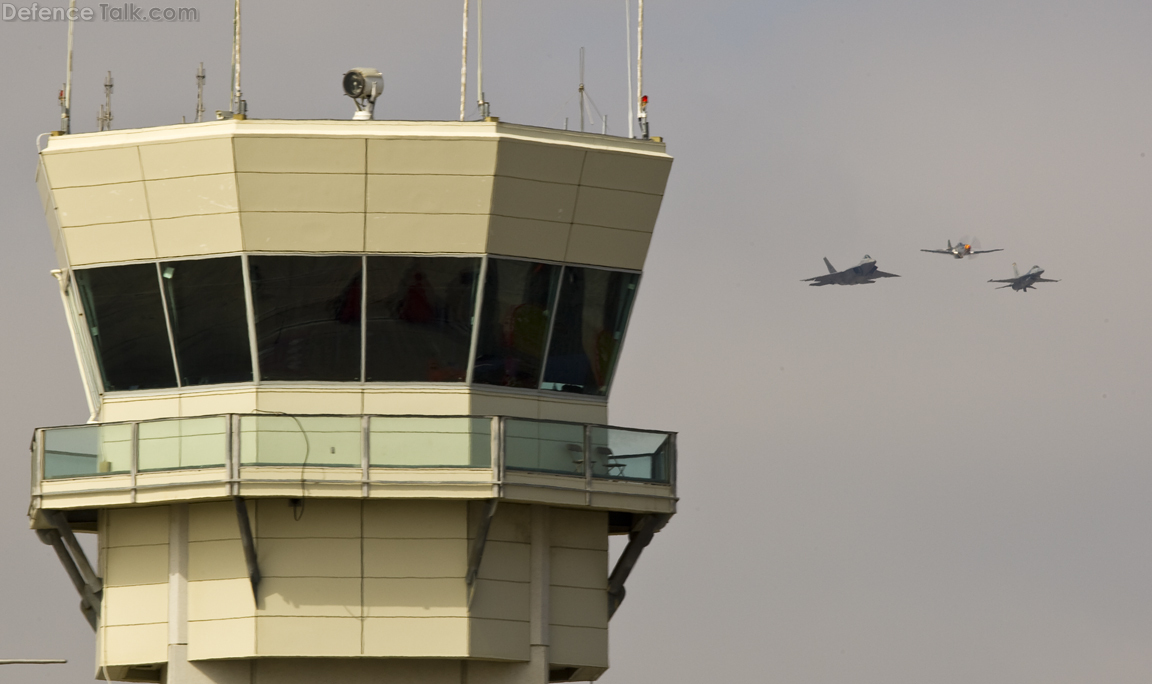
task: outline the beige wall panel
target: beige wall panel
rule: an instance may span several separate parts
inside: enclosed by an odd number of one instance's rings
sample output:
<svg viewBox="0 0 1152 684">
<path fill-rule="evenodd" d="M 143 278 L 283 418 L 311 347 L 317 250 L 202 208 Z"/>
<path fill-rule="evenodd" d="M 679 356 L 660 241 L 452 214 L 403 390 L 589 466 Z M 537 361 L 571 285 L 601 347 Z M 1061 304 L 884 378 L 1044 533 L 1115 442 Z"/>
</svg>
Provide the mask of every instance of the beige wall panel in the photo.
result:
<svg viewBox="0 0 1152 684">
<path fill-rule="evenodd" d="M 188 660 L 251 657 L 255 652 L 255 636 L 256 618 L 249 617 L 237 619 L 188 622 Z"/>
<path fill-rule="evenodd" d="M 530 618 L 530 584 L 525 582 L 509 582 L 477 579 L 470 613 L 473 617 L 506 620 L 518 620 L 527 622 Z"/>
<path fill-rule="evenodd" d="M 109 587 L 167 583 L 168 577 L 168 545 L 112 547 L 107 550 L 107 558 L 104 581 L 105 585 Z"/>
<path fill-rule="evenodd" d="M 265 577 L 359 577 L 361 573 L 360 539 L 275 539 L 261 538 L 256 542 L 261 573 Z"/>
<path fill-rule="evenodd" d="M 541 486 L 533 482 L 536 486 L 512 484 L 510 480 L 540 480 L 540 478 L 525 478 L 526 473 L 517 473 L 507 479 L 509 483 L 505 485 L 504 497 L 515 501 L 545 504 L 556 506 L 586 506 L 586 497 L 583 487 L 583 478 L 551 476 L 547 478 L 552 482 Z M 549 487 L 563 487 L 572 489 L 553 489 Z"/>
<path fill-rule="evenodd" d="M 230 501 L 198 503 L 191 505 L 189 511 L 189 540 L 193 542 L 204 541 L 229 540 L 239 540 L 239 525 L 234 503 Z M 247 501 L 250 519 L 255 517 L 255 502 Z"/>
<path fill-rule="evenodd" d="M 66 227 L 145 220 L 149 218 L 144 182 L 132 182 L 96 186 L 55 189 L 54 194 L 57 203 L 58 217 L 62 226 Z"/>
<path fill-rule="evenodd" d="M 552 509 L 549 523 L 551 546 L 608 551 L 608 513 L 601 511 L 589 511 L 574 509 Z"/>
<path fill-rule="evenodd" d="M 246 211 L 241 214 L 244 248 L 253 251 L 354 252 L 362 251 L 364 247 L 364 213 L 259 212 Z"/>
<path fill-rule="evenodd" d="M 603 509 L 639 512 L 669 513 L 675 511 L 675 505 L 673 501 L 663 499 L 616 494 L 593 493 L 591 499 L 591 506 Z"/>
<path fill-rule="evenodd" d="M 465 415 L 469 413 L 469 395 L 463 392 L 409 392 L 366 389 L 363 396 L 363 413 L 375 415 Z"/>
<path fill-rule="evenodd" d="M 54 202 L 52 198 L 51 188 L 48 182 L 46 171 L 43 164 L 43 158 L 37 166 L 35 177 L 37 187 L 41 202 L 42 209 L 46 211 L 54 208 Z"/>
<path fill-rule="evenodd" d="M 599 188 L 581 187 L 573 221 L 583 224 L 649 232 L 653 231 L 661 202 L 662 196 Z"/>
<path fill-rule="evenodd" d="M 570 224 L 492 215 L 488 241 L 488 252 L 493 254 L 514 256 L 555 261 L 563 261 L 569 235 Z"/>
<path fill-rule="evenodd" d="M 365 578 L 363 582 L 365 615 L 371 617 L 466 617 L 468 613 L 467 600 L 467 587 L 463 578 Z"/>
<path fill-rule="evenodd" d="M 229 495 L 229 490 L 223 482 L 227 477 L 222 472 L 214 478 L 218 482 L 200 485 L 167 485 L 161 488 L 147 490 L 142 489 L 137 492 L 137 503 L 159 503 L 173 501 L 179 501 L 188 502 L 192 501 L 214 499 Z M 147 477 L 142 476 L 139 481 L 139 486 L 143 487 L 151 484 Z M 209 475 L 202 475 L 207 479 Z"/>
<path fill-rule="evenodd" d="M 364 655 L 370 656 L 417 657 L 463 657 L 468 654 L 469 638 L 468 620 L 464 618 L 444 617 L 420 618 L 381 618 L 364 619 Z"/>
<path fill-rule="evenodd" d="M 467 570 L 467 541 L 463 539 L 364 539 L 364 576 L 383 578 L 463 578 Z"/>
<path fill-rule="evenodd" d="M 213 138 L 140 146 L 139 152 L 145 180 L 151 180 L 228 173 L 234 172 L 232 138 Z"/>
<path fill-rule="evenodd" d="M 531 542 L 531 509 L 528 505 L 501 502 L 493 519 L 488 536 L 489 540 L 527 544 Z M 477 511 L 482 510 L 482 504 L 477 504 Z"/>
<path fill-rule="evenodd" d="M 467 537 L 466 503 L 457 501 L 416 500 L 406 501 L 373 501 L 364 503 L 364 537 L 386 539 L 463 539 Z"/>
<path fill-rule="evenodd" d="M 231 413 L 250 413 L 256 410 L 256 389 L 250 389 L 241 391 L 216 393 L 212 392 L 186 394 L 180 397 L 180 416 L 198 416 Z"/>
<path fill-rule="evenodd" d="M 551 551 L 551 585 L 604 590 L 607 586 L 608 564 L 608 552 L 602 551 L 553 547 Z"/>
<path fill-rule="evenodd" d="M 497 177 L 493 189 L 491 213 L 496 215 L 565 223 L 571 223 L 577 197 L 577 186 L 567 184 L 551 183 L 515 178 Z"/>
<path fill-rule="evenodd" d="M 160 258 L 190 256 L 241 251 L 243 247 L 239 213 L 228 213 L 153 220 L 152 227 L 157 253 Z"/>
<path fill-rule="evenodd" d="M 112 509 L 107 511 L 107 547 L 167 544 L 169 527 L 169 508 L 165 506 L 152 506 L 150 507 Z"/>
<path fill-rule="evenodd" d="M 175 417 L 179 415 L 179 397 L 158 397 L 143 399 L 130 399 L 124 396 L 116 397 L 110 397 L 106 395 L 102 404 L 100 420 L 104 422 L 114 422 L 136 420 L 148 420 L 156 418 Z"/>
<path fill-rule="evenodd" d="M 530 418 L 538 418 L 538 399 L 534 397 L 499 393 L 485 393 L 481 390 L 474 390 L 471 396 L 470 414 L 479 415 L 495 415 Z"/>
<path fill-rule="evenodd" d="M 136 146 L 128 147 L 99 149 L 42 155 L 48 171 L 48 176 L 51 186 L 56 189 L 83 186 L 101 185 L 143 180 L 139 153 Z"/>
<path fill-rule="evenodd" d="M 550 661 L 554 665 L 608 667 L 608 630 L 565 626 L 552 626 L 551 633 Z"/>
<path fill-rule="evenodd" d="M 366 218 L 365 239 L 365 250 L 369 252 L 420 253 L 462 253 L 477 254 L 486 252 L 489 217 L 484 214 L 403 214 L 369 213 Z"/>
<path fill-rule="evenodd" d="M 45 213 L 45 218 L 53 244 L 53 248 L 57 261 L 57 265 L 62 269 L 68 268 L 69 263 L 65 249 L 64 237 L 57 220 L 56 212 L 54 208 L 49 208 Z"/>
<path fill-rule="evenodd" d="M 297 512 L 286 500 L 268 499 L 257 502 L 256 525 L 259 539 L 276 538 L 351 538 L 358 539 L 361 535 L 361 502 L 355 501 L 318 499 L 306 501 L 306 510 L 300 513 L 299 520 L 295 518 Z"/>
<path fill-rule="evenodd" d="M 254 616 L 256 610 L 250 580 L 246 578 L 238 579 L 193 581 L 188 582 L 188 617 L 189 621 L 218 620 Z"/>
<path fill-rule="evenodd" d="M 607 592 L 602 589 L 594 589 L 554 586 L 550 590 L 551 624 L 558 625 L 607 629 L 608 623 L 607 602 Z"/>
<path fill-rule="evenodd" d="M 394 139 L 373 139 L 368 141 L 368 174 L 405 174 L 492 175 L 496 168 L 497 140 L 472 140 L 434 139 L 416 140 Z"/>
<path fill-rule="evenodd" d="M 137 221 L 125 223 L 66 228 L 63 232 L 69 258 L 73 266 L 120 261 L 126 261 L 155 258 L 156 254 L 150 221 Z"/>
<path fill-rule="evenodd" d="M 607 402 L 602 403 L 550 401 L 542 397 L 539 401 L 539 418 L 543 420 L 556 420 L 597 424 L 608 424 Z"/>
<path fill-rule="evenodd" d="M 257 651 L 260 656 L 301 656 L 322 657 L 359 656 L 361 648 L 361 622 L 359 618 L 303 617 L 258 617 L 257 622 L 256 637 Z"/>
<path fill-rule="evenodd" d="M 159 663 L 167 661 L 167 624 L 158 624 L 115 626 L 103 627 L 104 665 L 126 665 Z"/>
<path fill-rule="evenodd" d="M 363 173 L 365 169 L 365 140 L 354 138 L 313 138 L 280 136 L 271 137 L 239 136 L 234 139 L 236 169 L 240 172 L 299 173 Z"/>
<path fill-rule="evenodd" d="M 364 174 L 236 173 L 241 211 L 302 212 L 364 212 Z"/>
<path fill-rule="evenodd" d="M 581 172 L 584 161 L 585 150 L 566 146 L 536 143 L 506 139 L 501 139 L 497 158 L 496 175 L 559 183 L 576 184 L 580 182 Z"/>
<path fill-rule="evenodd" d="M 168 593 L 168 583 L 119 587 L 108 587 L 103 594 L 104 614 L 101 623 L 107 626 L 158 623 L 167 623 Z"/>
<path fill-rule="evenodd" d="M 248 578 L 243 549 L 239 539 L 229 540 L 189 542 L 189 580 L 208 580 Z M 257 548 L 260 560 L 261 570 L 265 570 L 261 544 Z"/>
<path fill-rule="evenodd" d="M 470 620 L 470 640 L 472 656 L 478 658 L 487 658 L 509 660 L 528 660 L 530 656 L 530 624 L 525 621 L 474 619 Z M 509 678 L 498 681 L 521 681 Z"/>
<path fill-rule="evenodd" d="M 259 588 L 261 599 L 259 612 L 261 616 L 346 617 L 361 617 L 361 578 L 329 578 L 325 577 L 283 578 L 269 577 L 261 581 Z"/>
<path fill-rule="evenodd" d="M 239 208 L 238 204 L 235 173 L 197 176 L 151 181 L 145 183 L 152 218 L 172 218 L 185 216 L 236 212 Z"/>
<path fill-rule="evenodd" d="M 642 269 L 652 235 L 651 233 L 573 224 L 566 256 L 567 262 L 638 270 Z"/>
<path fill-rule="evenodd" d="M 671 158 L 598 151 L 588 151 L 581 180 L 581 185 L 633 191 L 657 195 L 663 195 L 672 164 Z"/>
<path fill-rule="evenodd" d="M 530 569 L 529 556 L 530 548 L 528 544 L 498 541 L 491 539 L 486 544 L 478 575 L 480 579 L 500 580 L 512 582 L 528 582 L 530 578 Z"/>
<path fill-rule="evenodd" d="M 310 682 L 328 684 L 461 684 L 459 662 L 454 660 L 378 659 L 334 659 L 262 658 L 253 663 L 253 675 L 252 684 L 285 684 L 289 682 Z"/>
<path fill-rule="evenodd" d="M 367 211 L 371 213 L 462 214 L 488 214 L 492 199 L 493 178 L 489 176 L 383 175 L 369 175 L 367 182 Z"/>
<path fill-rule="evenodd" d="M 257 410 L 293 414 L 362 414 L 362 393 L 358 386 L 347 390 L 319 391 L 303 391 L 260 389 L 257 394 Z"/>
</svg>

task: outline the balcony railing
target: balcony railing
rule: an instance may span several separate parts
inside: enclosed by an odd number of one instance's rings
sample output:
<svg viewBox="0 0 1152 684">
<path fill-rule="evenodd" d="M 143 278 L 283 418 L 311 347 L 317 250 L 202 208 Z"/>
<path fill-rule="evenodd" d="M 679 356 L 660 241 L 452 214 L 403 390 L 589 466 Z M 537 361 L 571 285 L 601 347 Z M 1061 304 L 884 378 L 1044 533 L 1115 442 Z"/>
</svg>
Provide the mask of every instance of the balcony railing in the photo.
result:
<svg viewBox="0 0 1152 684">
<path fill-rule="evenodd" d="M 277 466 L 361 469 L 364 483 L 376 479 L 386 469 L 490 470 L 495 482 L 502 482 L 507 473 L 526 472 L 578 478 L 672 485 L 675 479 L 675 433 L 497 416 L 355 416 L 259 414 L 228 414 L 212 416 L 37 429 L 33 449 L 33 489 L 38 493 L 41 482 L 130 474 L 134 483 L 139 474 L 224 468 L 238 482 L 243 471 L 262 466 Z"/>
</svg>

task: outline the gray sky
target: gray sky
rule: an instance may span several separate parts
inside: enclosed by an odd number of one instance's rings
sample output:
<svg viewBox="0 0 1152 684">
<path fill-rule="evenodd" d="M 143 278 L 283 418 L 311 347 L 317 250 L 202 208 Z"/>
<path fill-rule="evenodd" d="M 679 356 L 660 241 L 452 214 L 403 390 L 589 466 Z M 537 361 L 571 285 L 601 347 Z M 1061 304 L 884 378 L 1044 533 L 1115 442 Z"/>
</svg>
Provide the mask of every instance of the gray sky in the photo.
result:
<svg viewBox="0 0 1152 684">
<path fill-rule="evenodd" d="M 612 625 L 612 668 L 602 682 L 1004 683 L 1145 682 L 1152 678 L 1152 463 L 1148 451 L 1152 427 L 1152 311 L 1146 266 L 1152 249 L 1152 6 L 1146 2 L 867 0 L 797 2 L 648 2 L 645 61 L 652 128 L 676 158 L 612 400 L 612 423 L 680 431 L 680 512 L 644 554 Z M 4 400 L 0 437 L 12 471 L 0 488 L 0 657 L 68 657 L 74 664 L 11 674 L 23 681 L 82 682 L 91 677 L 92 635 L 77 609 L 78 600 L 51 551 L 26 530 L 27 444 L 35 426 L 84 422 L 86 409 L 55 285 L 47 272 L 54 264 L 33 181 L 35 136 L 58 126 L 56 93 L 63 78 L 66 25 L 1 23 L 0 268 Z M 419 3 L 250 3 L 245 13 L 244 89 L 253 118 L 349 118 L 353 107 L 339 92 L 339 74 L 353 66 L 378 66 L 388 84 L 377 118 L 452 119 L 458 108 L 460 7 L 441 1 Z M 494 114 L 507 121 L 559 127 L 575 116 L 578 49 L 587 46 L 586 87 L 617 133 L 626 113 L 623 2 L 541 3 L 489 0 L 486 9 L 485 86 Z M 226 108 L 230 2 L 196 0 L 199 24 L 83 24 L 76 31 L 75 131 L 94 131 L 103 73 L 113 70 L 115 128 L 167 124 L 194 113 L 196 64 L 206 62 L 208 110 Z M 824 272 L 821 256 L 845 269 L 867 253 L 901 277 L 866 287 L 809 288 L 799 280 Z M 1062 280 L 1023 295 L 984 281 L 1011 276 L 1012 261 Z M 918 252 L 961 237 L 1007 251 L 962 261 Z"/>
</svg>

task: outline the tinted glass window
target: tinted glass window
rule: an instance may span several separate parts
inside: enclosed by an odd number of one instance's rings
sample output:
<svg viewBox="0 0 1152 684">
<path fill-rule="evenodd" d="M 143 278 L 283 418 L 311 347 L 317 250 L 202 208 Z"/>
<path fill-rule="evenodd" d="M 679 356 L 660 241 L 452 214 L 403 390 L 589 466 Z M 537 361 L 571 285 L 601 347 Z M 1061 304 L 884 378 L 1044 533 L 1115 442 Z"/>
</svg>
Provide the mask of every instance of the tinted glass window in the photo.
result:
<svg viewBox="0 0 1152 684">
<path fill-rule="evenodd" d="M 512 260 L 490 259 L 485 281 L 477 354 L 474 370 L 474 383 L 531 388 L 538 388 L 551 309 L 560 269 L 555 265 Z"/>
<path fill-rule="evenodd" d="M 241 257 L 224 258 L 161 263 L 161 274 L 177 356 L 182 385 L 194 385 L 235 382 L 250 382 L 253 378 L 248 332 Z"/>
<path fill-rule="evenodd" d="M 639 280 L 638 274 L 568 266 L 564 270 L 544 380 L 542 387 L 549 390 L 601 395 L 606 394 L 619 353 L 621 341 Z"/>
<path fill-rule="evenodd" d="M 368 257 L 367 286 L 366 381 L 421 382 L 463 382 L 466 375 L 480 259 L 441 257 L 382 257 Z"/>
<path fill-rule="evenodd" d="M 159 287 L 156 264 L 129 265 L 79 270 L 75 272 L 89 329 L 106 391 L 175 387 L 177 383 Z"/>
<path fill-rule="evenodd" d="M 360 377 L 361 307 L 361 258 L 352 256 L 251 256 L 249 262 L 261 379 L 268 380 L 358 381 Z"/>
</svg>

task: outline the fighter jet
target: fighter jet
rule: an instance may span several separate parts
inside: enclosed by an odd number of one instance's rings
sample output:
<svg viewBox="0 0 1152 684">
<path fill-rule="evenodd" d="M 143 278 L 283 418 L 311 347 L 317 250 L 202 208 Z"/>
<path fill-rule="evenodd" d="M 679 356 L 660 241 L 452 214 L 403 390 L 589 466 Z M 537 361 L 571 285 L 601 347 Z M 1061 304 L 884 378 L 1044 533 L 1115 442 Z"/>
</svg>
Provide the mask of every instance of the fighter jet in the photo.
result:
<svg viewBox="0 0 1152 684">
<path fill-rule="evenodd" d="M 1000 283 L 1009 283 L 996 289 L 1004 289 L 1010 287 L 1014 290 L 1026 292 L 1030 288 L 1035 289 L 1034 284 L 1040 282 L 1059 282 L 1059 280 L 1047 279 L 1041 277 L 1045 271 L 1038 266 L 1033 266 L 1025 275 L 1020 275 L 1016 264 L 1013 263 L 1014 272 L 1016 277 L 1010 279 L 996 280 L 990 280 L 987 282 Z"/>
<path fill-rule="evenodd" d="M 868 255 L 865 255 L 858 265 L 842 271 L 837 271 L 825 256 L 824 261 L 829 273 L 804 280 L 801 282 L 810 282 L 811 286 L 819 286 L 835 284 L 840 285 L 873 284 L 875 278 L 901 277 L 897 275 L 878 271 L 876 265 L 876 261 Z"/>
<path fill-rule="evenodd" d="M 947 249 L 934 250 L 930 249 L 922 249 L 923 252 L 946 254 L 952 255 L 955 259 L 962 259 L 964 256 L 988 253 L 1004 250 L 1003 249 L 981 250 L 972 251 L 972 245 L 961 241 L 954 246 L 949 239 Z"/>
</svg>

